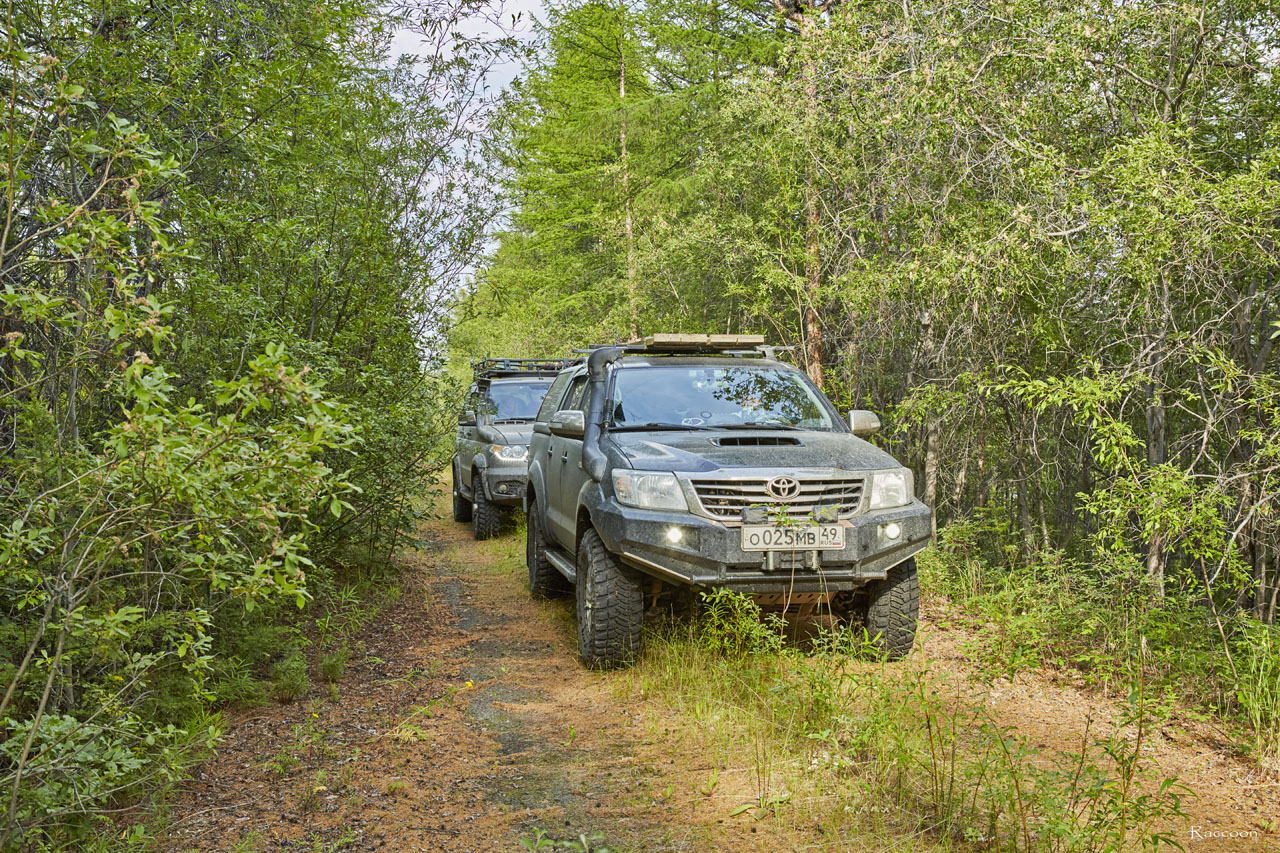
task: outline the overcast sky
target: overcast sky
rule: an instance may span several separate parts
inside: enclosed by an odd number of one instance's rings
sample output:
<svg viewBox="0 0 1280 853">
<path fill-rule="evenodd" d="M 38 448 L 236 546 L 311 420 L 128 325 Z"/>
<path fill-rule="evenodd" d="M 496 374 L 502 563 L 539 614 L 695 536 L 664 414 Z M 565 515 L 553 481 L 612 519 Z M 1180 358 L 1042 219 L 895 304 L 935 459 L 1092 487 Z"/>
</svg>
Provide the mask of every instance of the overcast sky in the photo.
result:
<svg viewBox="0 0 1280 853">
<path fill-rule="evenodd" d="M 497 37 L 505 32 L 523 40 L 530 36 L 534 16 L 541 18 L 543 14 L 543 0 L 494 0 L 487 15 L 477 16 L 461 28 L 466 35 Z M 397 33 L 392 42 L 390 51 L 392 58 L 404 54 L 417 54 L 422 52 L 419 35 L 409 29 L 402 29 Z M 520 65 L 516 62 L 507 62 L 494 67 L 487 76 L 486 83 L 491 90 L 505 89 L 519 73 Z M 500 10 L 502 32 L 492 22 L 493 15 Z"/>
</svg>

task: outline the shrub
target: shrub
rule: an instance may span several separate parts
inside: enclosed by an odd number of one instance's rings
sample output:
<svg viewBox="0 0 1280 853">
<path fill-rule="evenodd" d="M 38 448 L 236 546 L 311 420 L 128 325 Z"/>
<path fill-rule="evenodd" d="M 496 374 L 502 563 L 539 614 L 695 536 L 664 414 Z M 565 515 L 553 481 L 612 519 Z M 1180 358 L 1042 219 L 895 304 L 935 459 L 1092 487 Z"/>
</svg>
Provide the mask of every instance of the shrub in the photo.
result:
<svg viewBox="0 0 1280 853">
<path fill-rule="evenodd" d="M 748 596 L 719 587 L 701 596 L 703 607 L 694 624 L 695 635 L 700 645 L 708 651 L 732 659 L 742 659 L 753 656 L 775 653 L 781 650 L 785 633 L 785 623 L 778 614 L 763 614 L 757 604 Z"/>
<path fill-rule="evenodd" d="M 344 644 L 337 650 L 321 655 L 318 665 L 318 669 L 321 679 L 330 684 L 336 683 L 342 678 L 350 658 L 350 649 Z"/>
<path fill-rule="evenodd" d="M 273 665 L 271 673 L 271 693 L 275 700 L 283 704 L 295 701 L 309 694 L 311 684 L 308 675 L 306 658 L 302 653 L 296 652 Z"/>
<path fill-rule="evenodd" d="M 214 665 L 212 677 L 212 693 L 215 701 L 221 705 L 253 706 L 263 704 L 266 700 L 266 692 L 263 685 L 254 676 L 250 667 L 238 657 L 231 657 Z"/>
</svg>

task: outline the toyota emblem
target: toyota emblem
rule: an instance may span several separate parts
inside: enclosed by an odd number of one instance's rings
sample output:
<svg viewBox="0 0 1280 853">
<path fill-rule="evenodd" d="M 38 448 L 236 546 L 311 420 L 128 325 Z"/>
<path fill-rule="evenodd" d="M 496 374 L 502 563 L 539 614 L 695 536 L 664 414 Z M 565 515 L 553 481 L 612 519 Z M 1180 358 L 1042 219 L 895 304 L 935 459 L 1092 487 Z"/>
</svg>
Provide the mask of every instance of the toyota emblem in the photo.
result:
<svg viewBox="0 0 1280 853">
<path fill-rule="evenodd" d="M 801 487 L 800 483 L 796 478 L 788 476 L 778 476 L 768 481 L 765 486 L 766 492 L 773 498 L 782 502 L 790 502 L 799 496 Z"/>
</svg>

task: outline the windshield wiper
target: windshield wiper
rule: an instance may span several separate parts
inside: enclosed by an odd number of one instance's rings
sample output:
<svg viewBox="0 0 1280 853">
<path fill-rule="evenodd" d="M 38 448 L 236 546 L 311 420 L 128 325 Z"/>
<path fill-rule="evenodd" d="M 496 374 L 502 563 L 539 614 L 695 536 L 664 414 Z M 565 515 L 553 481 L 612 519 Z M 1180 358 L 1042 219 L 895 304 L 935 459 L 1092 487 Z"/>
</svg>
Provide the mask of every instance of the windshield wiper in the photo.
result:
<svg viewBox="0 0 1280 853">
<path fill-rule="evenodd" d="M 763 422 L 745 422 L 741 423 L 720 424 L 716 426 L 717 429 L 730 429 L 787 430 L 793 431 L 802 430 L 802 428 L 794 425 Z"/>
<path fill-rule="evenodd" d="M 612 425 L 608 428 L 612 431 L 648 431 L 671 430 L 706 430 L 714 428 L 709 426 L 656 422 L 650 422 L 642 424 L 634 424 Z"/>
<path fill-rule="evenodd" d="M 533 421 L 533 418 L 517 417 L 511 418 L 501 418 L 492 420 L 490 423 L 494 424 L 509 423 L 525 423 Z"/>
</svg>

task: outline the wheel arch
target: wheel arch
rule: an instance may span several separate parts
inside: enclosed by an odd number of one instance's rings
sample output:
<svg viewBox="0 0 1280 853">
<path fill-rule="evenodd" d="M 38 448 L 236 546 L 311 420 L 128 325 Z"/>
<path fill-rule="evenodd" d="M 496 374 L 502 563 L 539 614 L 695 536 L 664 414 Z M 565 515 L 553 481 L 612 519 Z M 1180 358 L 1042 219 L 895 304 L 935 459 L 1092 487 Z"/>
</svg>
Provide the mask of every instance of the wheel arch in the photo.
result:
<svg viewBox="0 0 1280 853">
<path fill-rule="evenodd" d="M 579 547 L 583 536 L 588 529 L 596 529 L 589 510 L 585 504 L 580 503 L 577 510 L 575 521 L 575 554 Z"/>
</svg>

